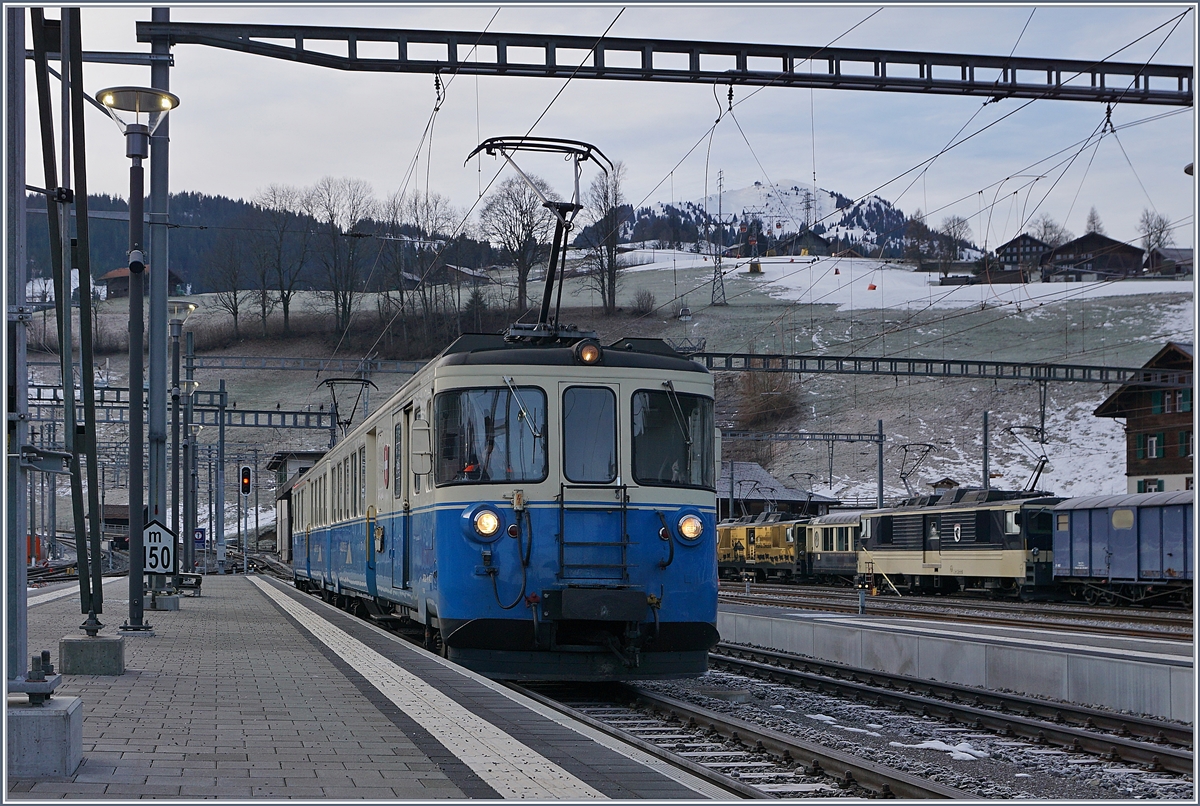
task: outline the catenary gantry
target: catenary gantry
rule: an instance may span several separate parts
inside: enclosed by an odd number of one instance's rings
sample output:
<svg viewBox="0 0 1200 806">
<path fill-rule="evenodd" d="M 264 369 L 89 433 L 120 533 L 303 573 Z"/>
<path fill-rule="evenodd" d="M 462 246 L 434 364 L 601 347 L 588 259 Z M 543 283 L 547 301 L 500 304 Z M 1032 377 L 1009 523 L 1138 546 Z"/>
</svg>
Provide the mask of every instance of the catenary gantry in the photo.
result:
<svg viewBox="0 0 1200 806">
<path fill-rule="evenodd" d="M 1193 66 L 1177 65 L 770 44 L 464 31 L 176 22 L 138 22 L 138 41 L 196 44 L 348 71 L 462 74 L 792 87 L 973 96 L 1189 106 L 1193 103 Z"/>
</svg>

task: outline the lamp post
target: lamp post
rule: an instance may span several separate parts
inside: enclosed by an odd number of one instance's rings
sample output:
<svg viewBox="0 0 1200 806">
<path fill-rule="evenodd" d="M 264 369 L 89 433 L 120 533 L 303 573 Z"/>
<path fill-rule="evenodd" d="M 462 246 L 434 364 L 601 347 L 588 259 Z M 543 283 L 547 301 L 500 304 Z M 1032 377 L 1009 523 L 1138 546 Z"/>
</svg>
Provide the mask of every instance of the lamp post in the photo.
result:
<svg viewBox="0 0 1200 806">
<path fill-rule="evenodd" d="M 144 526 L 143 354 L 142 350 L 144 305 L 143 274 L 146 268 L 144 252 L 144 179 L 142 161 L 149 157 L 149 137 L 169 112 L 180 103 L 174 94 L 158 90 L 124 86 L 101 90 L 95 97 L 108 112 L 126 138 L 126 156 L 131 159 L 129 205 L 129 382 L 129 519 L 130 537 L 129 620 L 121 629 L 134 632 L 147 631 L 151 628 L 143 622 L 144 563 L 142 533 Z M 120 113 L 132 114 L 132 122 L 123 119 Z M 165 265 L 155 269 L 165 271 Z"/>
<path fill-rule="evenodd" d="M 181 456 L 174 467 L 177 474 L 182 467 L 182 478 L 181 531 L 176 533 L 183 538 L 183 549 L 181 554 L 180 571 L 191 574 L 191 565 L 194 552 L 192 529 L 195 523 L 194 512 L 196 504 L 194 490 L 191 484 L 191 470 L 196 450 L 196 440 L 200 426 L 192 425 L 189 420 L 184 426 L 184 431 Z M 176 387 L 190 402 L 193 393 L 199 385 L 198 380 L 186 379 L 177 383 Z M 176 480 L 180 481 L 177 475 Z"/>
<path fill-rule="evenodd" d="M 172 528 L 176 535 L 180 535 L 180 432 L 179 411 L 180 389 L 180 339 L 183 325 L 197 306 L 193 303 L 171 299 L 168 303 L 170 318 L 169 322 L 172 351 L 171 421 L 172 437 Z M 185 542 L 185 561 L 187 558 L 187 536 L 183 535 Z"/>
</svg>

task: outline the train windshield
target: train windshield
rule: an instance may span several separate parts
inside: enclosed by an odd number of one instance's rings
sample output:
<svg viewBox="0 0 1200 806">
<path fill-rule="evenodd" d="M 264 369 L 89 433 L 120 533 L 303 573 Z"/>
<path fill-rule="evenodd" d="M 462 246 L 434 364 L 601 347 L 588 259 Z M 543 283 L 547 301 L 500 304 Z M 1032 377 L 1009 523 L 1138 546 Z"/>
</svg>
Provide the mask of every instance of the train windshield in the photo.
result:
<svg viewBox="0 0 1200 806">
<path fill-rule="evenodd" d="M 437 451 L 434 480 L 439 484 L 461 483 L 534 482 L 545 480 L 547 473 L 546 421 L 546 395 L 539 387 L 509 386 L 502 388 L 460 389 L 441 393 L 435 399 Z"/>
<path fill-rule="evenodd" d="M 634 480 L 639 484 L 648 485 L 695 487 L 715 489 L 713 400 L 701 396 L 676 393 L 672 387 L 662 391 L 638 391 L 633 396 L 632 420 L 633 426 L 632 455 Z"/>
</svg>

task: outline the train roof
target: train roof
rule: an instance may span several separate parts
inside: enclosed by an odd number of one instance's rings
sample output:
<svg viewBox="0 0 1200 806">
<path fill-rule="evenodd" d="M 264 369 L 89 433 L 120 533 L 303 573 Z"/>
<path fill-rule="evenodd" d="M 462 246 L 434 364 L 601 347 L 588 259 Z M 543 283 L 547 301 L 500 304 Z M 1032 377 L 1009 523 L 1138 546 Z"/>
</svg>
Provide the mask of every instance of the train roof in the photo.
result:
<svg viewBox="0 0 1200 806">
<path fill-rule="evenodd" d="M 552 340 L 512 339 L 500 334 L 463 334 L 445 349 L 432 363 L 441 366 L 472 365 L 517 365 L 574 366 L 578 364 L 572 348 L 587 335 L 582 333 L 574 337 L 563 336 Z M 601 365 L 609 367 L 655 369 L 710 374 L 706 368 L 674 350 L 661 339 L 643 338 L 625 338 L 604 347 Z"/>
<path fill-rule="evenodd" d="M 1028 504 L 1046 505 L 1058 503 L 1063 498 L 1038 491 L 1010 491 L 975 488 L 952 488 L 939 495 L 921 496 L 912 499 L 908 499 L 897 507 L 871 510 L 869 514 L 886 514 L 892 512 L 926 511 L 932 509 L 967 509 L 980 507 L 1015 503 L 1023 505 Z"/>
<path fill-rule="evenodd" d="M 866 510 L 855 510 L 853 511 L 847 511 L 833 512 L 820 516 L 814 518 L 809 521 L 810 526 L 857 523 Z"/>
<path fill-rule="evenodd" d="M 1183 491 L 1091 496 L 1068 499 L 1055 506 L 1055 510 L 1103 509 L 1114 507 L 1143 507 L 1185 505 L 1194 504 L 1194 490 Z"/>
</svg>

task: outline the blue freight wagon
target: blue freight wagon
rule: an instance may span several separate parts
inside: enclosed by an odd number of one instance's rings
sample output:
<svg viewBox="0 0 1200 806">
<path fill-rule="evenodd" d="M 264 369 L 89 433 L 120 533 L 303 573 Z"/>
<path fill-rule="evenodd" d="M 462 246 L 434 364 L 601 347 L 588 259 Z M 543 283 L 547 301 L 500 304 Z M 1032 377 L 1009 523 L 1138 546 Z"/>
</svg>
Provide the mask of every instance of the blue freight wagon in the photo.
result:
<svg viewBox="0 0 1200 806">
<path fill-rule="evenodd" d="M 1194 544 L 1193 527 L 1194 491 L 1184 491 L 1086 497 L 1069 499 L 1054 507 L 1053 556 L 1055 581 L 1066 587 L 1072 596 L 1094 604 L 1162 603 L 1175 602 L 1191 607 L 1194 570 Z"/>
</svg>

